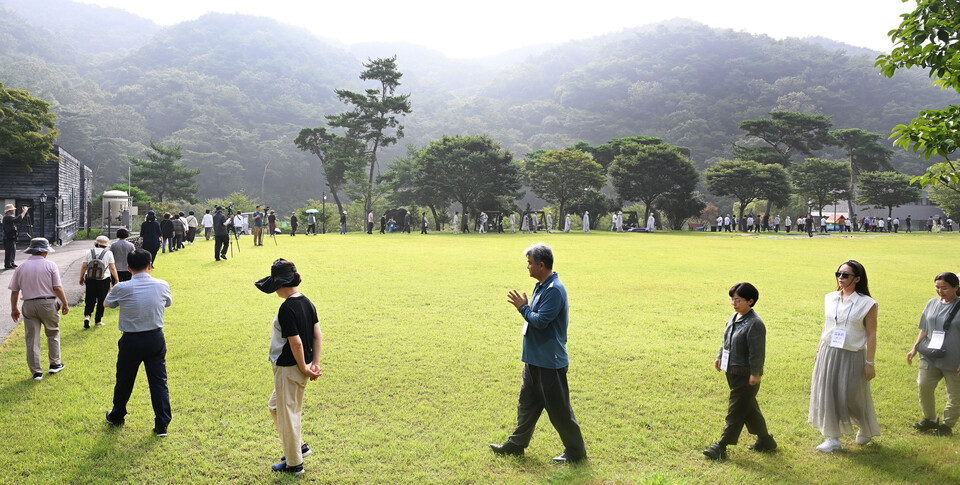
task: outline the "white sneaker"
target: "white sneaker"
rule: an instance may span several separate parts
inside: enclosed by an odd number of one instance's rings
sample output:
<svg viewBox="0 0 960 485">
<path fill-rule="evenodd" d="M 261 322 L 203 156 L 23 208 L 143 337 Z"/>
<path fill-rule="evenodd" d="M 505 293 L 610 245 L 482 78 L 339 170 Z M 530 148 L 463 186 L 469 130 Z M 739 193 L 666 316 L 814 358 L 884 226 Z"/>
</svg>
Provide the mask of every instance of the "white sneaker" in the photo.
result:
<svg viewBox="0 0 960 485">
<path fill-rule="evenodd" d="M 841 443 L 839 439 L 835 438 L 826 438 L 821 444 L 816 447 L 817 450 L 825 453 L 829 453 L 843 448 Z"/>
<path fill-rule="evenodd" d="M 868 444 L 872 439 L 872 437 L 865 437 L 863 434 L 862 429 L 859 429 L 856 435 L 856 443 L 861 446 L 864 445 Z"/>
</svg>

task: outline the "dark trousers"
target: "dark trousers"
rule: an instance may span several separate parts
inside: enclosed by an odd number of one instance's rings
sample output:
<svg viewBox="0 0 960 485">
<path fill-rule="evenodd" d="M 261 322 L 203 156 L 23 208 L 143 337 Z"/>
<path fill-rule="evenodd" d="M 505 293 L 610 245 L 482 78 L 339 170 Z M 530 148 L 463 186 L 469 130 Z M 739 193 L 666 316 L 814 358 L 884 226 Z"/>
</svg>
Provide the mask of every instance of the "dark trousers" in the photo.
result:
<svg viewBox="0 0 960 485">
<path fill-rule="evenodd" d="M 143 363 L 148 381 L 155 418 L 155 426 L 165 428 L 171 420 L 171 412 L 165 363 L 166 346 L 162 328 L 152 331 L 132 333 L 124 333 L 118 342 L 118 353 L 116 379 L 111 417 L 115 422 L 124 418 L 127 413 L 126 405 L 132 392 L 139 369 L 140 364 Z"/>
<path fill-rule="evenodd" d="M 85 299 L 84 316 L 92 315 L 95 310 L 95 317 L 94 322 L 102 322 L 102 318 L 104 313 L 104 308 L 103 303 L 110 289 L 111 278 L 101 280 L 89 279 L 85 279 L 86 292 L 85 293 Z"/>
<path fill-rule="evenodd" d="M 186 236 L 187 241 L 191 243 L 191 244 L 194 242 L 197 228 L 195 227 L 189 227 Z"/>
<path fill-rule="evenodd" d="M 368 222 L 367 225 L 367 234 L 372 234 L 374 223 L 372 222 Z"/>
<path fill-rule="evenodd" d="M 316 235 L 316 225 L 314 224 L 308 224 L 308 226 L 306 232 L 308 235 L 312 233 L 315 235 Z"/>
<path fill-rule="evenodd" d="M 117 271 L 119 281 L 122 282 L 131 280 L 132 276 L 132 273 L 128 271 Z"/>
<path fill-rule="evenodd" d="M 223 235 L 215 235 L 215 259 L 218 260 L 222 258 L 226 259 L 226 254 L 230 244 L 229 234 L 225 234 Z"/>
<path fill-rule="evenodd" d="M 569 390 L 566 376 L 567 368 L 549 369 L 525 364 L 523 371 L 521 388 L 519 396 L 517 426 L 508 442 L 523 448 L 529 445 L 538 420 L 545 409 L 551 422 L 557 431 L 565 448 L 564 452 L 570 460 L 577 460 L 586 457 L 585 447 L 580 428 L 569 400 Z"/>
<path fill-rule="evenodd" d="M 5 255 L 5 259 L 4 268 L 11 268 L 15 264 L 16 248 L 16 239 L 4 239 L 3 243 Z"/>
<path fill-rule="evenodd" d="M 748 432 L 759 437 L 767 437 L 768 433 L 765 421 L 758 404 L 756 398 L 760 385 L 749 386 L 749 375 L 734 374 L 727 372 L 726 376 L 730 391 L 727 414 L 724 428 L 719 443 L 724 446 L 737 444 L 743 427 L 747 427 Z"/>
</svg>

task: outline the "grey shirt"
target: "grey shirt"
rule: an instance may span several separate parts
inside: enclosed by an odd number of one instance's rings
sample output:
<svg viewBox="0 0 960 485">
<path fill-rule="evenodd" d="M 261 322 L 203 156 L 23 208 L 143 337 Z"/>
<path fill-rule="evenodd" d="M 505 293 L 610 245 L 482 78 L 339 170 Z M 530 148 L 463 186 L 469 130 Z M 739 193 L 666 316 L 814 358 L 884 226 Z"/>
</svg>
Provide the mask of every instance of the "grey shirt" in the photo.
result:
<svg viewBox="0 0 960 485">
<path fill-rule="evenodd" d="M 110 249 L 114 256 L 115 260 L 115 267 L 117 271 L 128 271 L 127 260 L 127 255 L 135 250 L 135 246 L 131 243 L 123 239 L 120 239 L 111 244 Z"/>
<path fill-rule="evenodd" d="M 942 349 L 946 350 L 946 354 L 943 358 L 933 359 L 920 355 L 921 359 L 928 361 L 933 367 L 954 372 L 960 367 L 960 312 L 954 317 L 949 328 L 946 332 Z M 927 304 L 922 313 L 918 327 L 926 332 L 928 337 L 932 335 L 932 331 L 942 331 L 945 320 L 955 305 L 960 303 L 960 297 L 948 304 L 942 303 L 939 297 L 933 297 Z"/>
<path fill-rule="evenodd" d="M 172 298 L 169 285 L 166 281 L 154 278 L 148 273 L 137 273 L 132 276 L 131 280 L 117 284 L 109 292 L 104 302 L 105 306 L 111 308 L 120 307 L 119 314 L 119 329 L 123 332 L 144 332 L 158 329 L 164 326 L 163 319 L 165 308 L 172 305 Z"/>
<path fill-rule="evenodd" d="M 725 328 L 722 347 L 716 358 L 721 358 L 722 352 L 725 348 L 730 351 L 728 366 L 749 366 L 751 375 L 763 375 L 763 369 L 765 361 L 765 325 L 752 308 L 747 314 L 741 317 L 738 313 L 734 313 L 728 321 Z"/>
</svg>

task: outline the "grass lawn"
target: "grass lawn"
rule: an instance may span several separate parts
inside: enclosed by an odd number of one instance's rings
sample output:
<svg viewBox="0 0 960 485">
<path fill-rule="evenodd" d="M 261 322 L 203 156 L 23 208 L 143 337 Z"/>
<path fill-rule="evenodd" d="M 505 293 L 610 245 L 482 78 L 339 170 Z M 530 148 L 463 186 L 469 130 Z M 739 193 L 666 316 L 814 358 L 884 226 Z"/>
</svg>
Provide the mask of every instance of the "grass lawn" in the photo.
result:
<svg viewBox="0 0 960 485">
<path fill-rule="evenodd" d="M 22 326 L 0 347 L 0 483 L 237 483 L 295 482 L 268 471 L 282 453 L 266 404 L 273 385 L 267 354 L 271 322 L 281 299 L 258 292 L 252 282 L 269 273 L 269 264 L 280 256 L 295 262 L 304 279 L 300 290 L 316 304 L 324 334 L 323 377 L 306 388 L 303 433 L 315 454 L 306 458 L 303 480 L 338 483 L 528 483 L 535 482 L 769 483 L 955 483 L 960 481 L 960 440 L 920 435 L 909 426 L 921 417 L 916 395 L 916 368 L 905 364 L 924 302 L 935 295 L 933 277 L 940 271 L 959 270 L 956 235 L 917 234 L 851 238 L 763 237 L 696 233 L 616 234 L 597 231 L 589 234 L 483 235 L 365 235 L 284 236 L 253 249 L 250 236 L 242 239 L 241 253 L 224 262 L 213 262 L 213 242 L 200 241 L 178 253 L 160 255 L 154 275 L 171 283 L 175 303 L 166 313 L 167 362 L 173 415 L 169 438 L 155 438 L 148 389 L 141 370 L 124 428 L 108 429 L 103 415 L 111 406 L 118 336 L 115 310 L 107 310 L 105 327 L 83 330 L 81 306 L 60 322 L 64 372 L 33 382 L 25 363 Z M 505 297 L 509 289 L 532 290 L 522 250 L 541 239 L 555 248 L 555 269 L 567 287 L 571 306 L 569 337 L 571 400 L 586 439 L 589 465 L 556 467 L 549 460 L 563 449 L 545 414 L 524 459 L 494 457 L 486 444 L 504 441 L 513 429 L 520 381 L 521 319 Z M 814 449 L 822 437 L 806 423 L 810 376 L 824 316 L 823 295 L 834 289 L 834 269 L 851 257 L 864 263 L 880 310 L 877 367 L 873 393 L 883 435 L 865 448 L 844 437 L 845 451 L 823 456 Z M 731 309 L 726 289 L 740 280 L 754 283 L 761 293 L 756 309 L 767 325 L 767 365 L 758 400 L 781 450 L 765 456 L 748 451 L 754 437 L 744 434 L 726 462 L 708 462 L 699 451 L 720 437 L 728 389 L 713 363 Z M 937 395 L 940 410 L 944 401 L 942 384 Z"/>
</svg>

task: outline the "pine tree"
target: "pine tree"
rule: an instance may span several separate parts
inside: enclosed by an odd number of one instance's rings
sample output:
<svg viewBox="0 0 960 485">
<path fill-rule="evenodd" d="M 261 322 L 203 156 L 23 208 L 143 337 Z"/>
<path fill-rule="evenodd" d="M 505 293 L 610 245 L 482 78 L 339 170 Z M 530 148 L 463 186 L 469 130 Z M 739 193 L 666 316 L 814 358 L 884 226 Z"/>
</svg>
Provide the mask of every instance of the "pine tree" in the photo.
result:
<svg viewBox="0 0 960 485">
<path fill-rule="evenodd" d="M 145 151 L 146 159 L 134 157 L 128 157 L 132 165 L 132 178 L 137 181 L 137 185 L 150 195 L 155 196 L 158 202 L 166 200 L 182 200 L 192 203 L 198 202 L 196 196 L 198 189 L 193 178 L 200 173 L 200 169 L 189 169 L 181 161 L 182 157 L 181 146 L 166 147 L 151 140 L 150 145 L 152 151 Z"/>
</svg>

